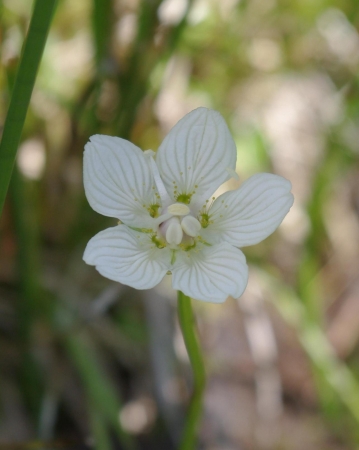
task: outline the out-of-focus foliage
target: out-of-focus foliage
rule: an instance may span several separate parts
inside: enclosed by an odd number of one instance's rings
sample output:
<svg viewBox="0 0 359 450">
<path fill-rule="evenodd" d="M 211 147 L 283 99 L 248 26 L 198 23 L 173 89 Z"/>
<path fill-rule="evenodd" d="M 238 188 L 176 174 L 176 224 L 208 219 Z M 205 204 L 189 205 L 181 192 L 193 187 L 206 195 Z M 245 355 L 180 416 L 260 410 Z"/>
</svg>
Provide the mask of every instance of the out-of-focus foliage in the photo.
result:
<svg viewBox="0 0 359 450">
<path fill-rule="evenodd" d="M 117 135 L 131 140 L 142 148 L 156 150 L 163 136 L 177 120 L 195 107 L 206 106 L 219 110 L 228 121 L 238 148 L 238 172 L 242 180 L 259 171 L 275 172 L 291 180 L 296 202 L 278 232 L 260 245 L 245 250 L 251 268 L 247 292 L 240 301 L 229 300 L 222 306 L 195 304 L 209 373 L 201 440 L 205 449 L 351 449 L 359 446 L 359 163 L 359 5 L 357 1 L 213 0 L 61 0 L 58 5 L 35 86 L 7 202 L 0 224 L 0 401 L 0 442 L 54 441 L 62 448 L 142 448 L 175 449 L 181 429 L 188 389 L 178 361 L 187 364 L 174 322 L 174 302 L 167 282 L 156 291 L 141 294 L 111 283 L 82 262 L 82 254 L 89 237 L 115 221 L 95 214 L 86 202 L 82 185 L 82 151 L 90 135 L 98 133 Z M 27 0 L 3 0 L 2 25 L 0 122 L 4 123 L 14 77 L 32 9 Z"/>
</svg>

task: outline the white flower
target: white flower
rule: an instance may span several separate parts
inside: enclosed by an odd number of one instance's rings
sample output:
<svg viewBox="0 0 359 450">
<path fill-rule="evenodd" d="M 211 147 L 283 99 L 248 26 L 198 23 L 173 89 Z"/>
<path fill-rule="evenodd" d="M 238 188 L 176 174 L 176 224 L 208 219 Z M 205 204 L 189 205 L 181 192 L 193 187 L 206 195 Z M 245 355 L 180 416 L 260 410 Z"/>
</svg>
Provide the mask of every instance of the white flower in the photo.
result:
<svg viewBox="0 0 359 450">
<path fill-rule="evenodd" d="M 103 215 L 120 219 L 120 224 L 99 233 L 89 241 L 84 254 L 84 261 L 95 266 L 103 276 L 138 289 L 149 289 L 158 284 L 167 273 L 172 273 L 172 287 L 193 298 L 211 302 L 222 302 L 230 295 L 236 298 L 242 294 L 247 284 L 248 272 L 245 256 L 238 247 L 256 244 L 271 234 L 280 224 L 292 205 L 291 182 L 279 176 L 270 174 L 259 174 L 251 177 L 237 190 L 227 192 L 215 199 L 211 197 L 217 188 L 235 173 L 236 161 L 236 148 L 225 121 L 219 113 L 205 108 L 197 108 L 177 123 L 163 141 L 156 154 L 151 151 L 144 152 L 133 144 L 120 138 L 101 135 L 92 136 L 85 147 L 84 162 L 84 183 L 87 199 L 94 210 Z"/>
</svg>

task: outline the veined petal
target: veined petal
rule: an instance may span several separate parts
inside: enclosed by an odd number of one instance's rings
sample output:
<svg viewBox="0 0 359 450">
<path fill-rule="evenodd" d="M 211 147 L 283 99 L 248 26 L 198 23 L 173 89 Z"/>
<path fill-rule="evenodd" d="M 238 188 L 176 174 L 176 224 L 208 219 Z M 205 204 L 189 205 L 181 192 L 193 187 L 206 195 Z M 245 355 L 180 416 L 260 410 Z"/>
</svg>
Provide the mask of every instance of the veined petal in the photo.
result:
<svg viewBox="0 0 359 450">
<path fill-rule="evenodd" d="M 201 107 L 189 113 L 174 126 L 164 140 L 158 150 L 156 160 L 163 181 L 168 192 L 174 200 L 185 203 L 204 202 L 225 181 L 230 177 L 231 171 L 235 170 L 236 160 L 236 147 L 228 128 L 223 118 L 218 112 Z"/>
<path fill-rule="evenodd" d="M 154 219 L 150 216 L 149 207 L 157 203 L 156 190 L 152 174 L 148 162 L 143 153 L 137 146 L 121 138 L 102 135 L 95 135 L 90 138 L 90 142 L 86 144 L 84 156 L 84 184 L 86 196 L 92 208 L 99 213 L 106 216 L 118 218 L 127 225 L 139 228 L 152 228 Z"/>
<path fill-rule="evenodd" d="M 161 249 L 157 248 L 152 242 L 148 234 L 135 232 L 124 225 L 120 225 L 115 227 L 106 229 L 93 237 L 88 243 L 84 253 L 83 259 L 87 264 L 94 265 L 100 274 L 110 279 L 132 287 L 138 289 L 150 289 L 159 283 L 163 278 L 170 266 L 170 252 L 168 248 Z"/>
<path fill-rule="evenodd" d="M 252 176 L 237 190 L 226 192 L 216 199 L 209 211 L 209 226 L 201 231 L 201 236 L 207 241 L 212 243 L 227 242 L 235 246 L 242 247 L 257 244 L 275 231 L 291 208 L 294 200 L 291 190 L 291 183 L 281 176 L 265 173 Z"/>
<path fill-rule="evenodd" d="M 247 284 L 248 276 L 248 269 L 244 254 L 238 249 L 226 243 L 209 247 L 204 246 L 201 248 L 179 253 L 173 269 L 172 284 L 174 289 L 180 290 L 185 294 L 196 299 L 210 302 L 219 303 L 224 302 L 229 295 L 237 298 L 241 296 L 244 291 Z"/>
</svg>

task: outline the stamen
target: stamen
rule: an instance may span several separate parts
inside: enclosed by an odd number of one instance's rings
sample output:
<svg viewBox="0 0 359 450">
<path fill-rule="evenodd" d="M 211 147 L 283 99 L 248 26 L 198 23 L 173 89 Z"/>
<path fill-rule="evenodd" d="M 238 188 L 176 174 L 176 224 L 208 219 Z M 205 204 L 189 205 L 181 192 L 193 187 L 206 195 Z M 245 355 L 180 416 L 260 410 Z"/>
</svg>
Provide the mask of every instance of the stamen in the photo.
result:
<svg viewBox="0 0 359 450">
<path fill-rule="evenodd" d="M 229 173 L 230 177 L 231 178 L 235 178 L 233 179 L 238 180 L 240 179 L 239 176 L 236 171 L 231 168 L 227 167 L 226 170 Z"/>
<path fill-rule="evenodd" d="M 181 225 L 178 223 L 171 223 L 168 227 L 166 233 L 166 241 L 171 245 L 178 245 L 181 243 L 183 236 L 183 231 Z"/>
<path fill-rule="evenodd" d="M 192 202 L 191 204 L 191 208 L 192 214 L 197 215 L 201 208 L 201 205 L 205 200 L 207 204 L 207 200 L 211 195 L 212 194 L 213 196 L 213 188 L 211 188 L 207 191 L 206 191 L 202 194 L 200 196 L 197 200 Z M 235 178 L 233 179 L 239 180 L 239 176 L 236 172 L 236 171 L 229 167 L 225 168 L 225 169 L 229 176 L 226 181 L 230 178 Z M 203 177 L 201 177 L 202 181 Z M 178 202 L 178 197 L 177 200 Z"/>
<path fill-rule="evenodd" d="M 171 205 L 167 208 L 167 210 L 168 212 L 174 215 L 179 216 L 184 216 L 190 213 L 190 208 L 184 204 L 180 203 L 176 203 Z"/>
<path fill-rule="evenodd" d="M 158 168 L 152 156 L 150 157 L 149 157 L 151 168 L 156 186 L 159 194 L 161 198 L 162 206 L 163 209 L 168 206 L 171 202 L 171 200 L 162 180 L 159 173 Z"/>
<path fill-rule="evenodd" d="M 195 237 L 198 235 L 201 229 L 201 225 L 199 221 L 195 218 L 192 216 L 187 216 L 183 218 L 181 222 L 181 226 L 183 230 L 188 236 Z"/>
</svg>

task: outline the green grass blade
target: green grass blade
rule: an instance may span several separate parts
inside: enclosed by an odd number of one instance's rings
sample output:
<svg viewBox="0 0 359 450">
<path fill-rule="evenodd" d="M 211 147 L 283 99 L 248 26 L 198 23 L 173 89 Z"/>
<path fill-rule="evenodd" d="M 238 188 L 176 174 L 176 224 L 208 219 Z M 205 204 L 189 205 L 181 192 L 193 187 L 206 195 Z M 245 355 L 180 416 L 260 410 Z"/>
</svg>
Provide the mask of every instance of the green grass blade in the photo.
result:
<svg viewBox="0 0 359 450">
<path fill-rule="evenodd" d="M 19 145 L 28 107 L 40 62 L 44 48 L 51 21 L 56 6 L 57 0 L 36 0 L 26 40 L 23 49 L 7 115 L 4 126 L 2 140 L 0 146 L 0 214 L 1 214 L 14 165 L 17 149 Z"/>
<path fill-rule="evenodd" d="M 93 6 L 92 23 L 94 39 L 95 49 L 96 50 L 95 57 L 96 61 L 97 69 L 101 69 L 101 63 L 103 63 L 103 59 L 108 52 L 108 48 L 110 44 L 111 34 L 111 23 L 113 15 L 112 8 L 113 10 L 112 0 L 93 0 Z"/>
<path fill-rule="evenodd" d="M 66 340 L 65 344 L 68 352 L 81 378 L 89 401 L 105 421 L 116 433 L 123 447 L 128 450 L 131 450 L 135 448 L 134 442 L 131 437 L 121 428 L 119 420 L 119 414 L 121 407 L 120 401 L 117 394 L 108 379 L 102 371 L 98 360 L 86 340 L 77 335 L 69 335 Z M 103 428 L 100 435 L 105 433 Z M 100 433 L 99 429 L 96 430 Z"/>
<path fill-rule="evenodd" d="M 112 446 L 110 438 L 106 424 L 101 414 L 99 414 L 96 407 L 89 407 L 89 411 L 91 422 L 91 429 L 93 434 L 94 444 L 94 449 L 99 450 L 111 450 Z"/>
<path fill-rule="evenodd" d="M 333 348 L 324 332 L 316 321 L 312 319 L 311 312 L 304 306 L 302 301 L 290 287 L 278 283 L 271 277 L 263 274 L 263 278 L 266 278 L 272 289 L 275 294 L 275 305 L 285 319 L 296 331 L 300 341 L 320 377 L 320 382 L 327 385 L 337 397 L 341 403 L 345 405 L 358 424 L 359 422 L 359 381 L 347 365 L 337 357 Z"/>
</svg>

